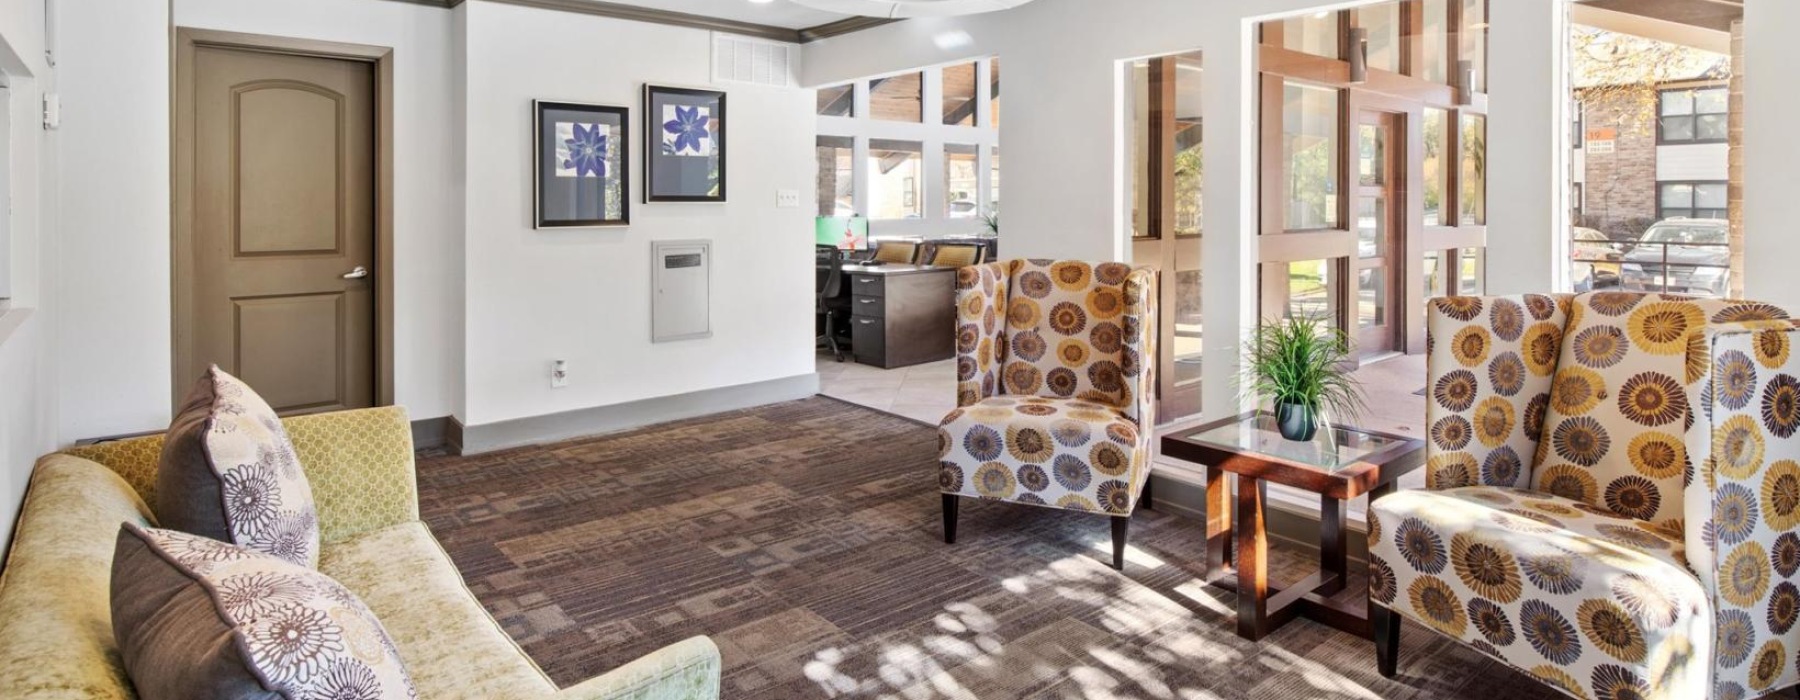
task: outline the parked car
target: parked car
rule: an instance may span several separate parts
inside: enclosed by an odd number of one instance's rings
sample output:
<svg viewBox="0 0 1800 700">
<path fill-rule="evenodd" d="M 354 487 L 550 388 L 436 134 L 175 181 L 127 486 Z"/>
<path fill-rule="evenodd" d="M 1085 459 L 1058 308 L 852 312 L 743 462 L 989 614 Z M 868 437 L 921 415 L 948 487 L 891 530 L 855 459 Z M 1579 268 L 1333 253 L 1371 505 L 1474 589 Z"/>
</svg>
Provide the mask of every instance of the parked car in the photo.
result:
<svg viewBox="0 0 1800 700">
<path fill-rule="evenodd" d="M 1572 233 L 1572 274 L 1575 290 L 1581 292 L 1620 287 L 1620 260 L 1624 257 L 1623 246 L 1598 230 L 1584 227 L 1575 227 Z"/>
<path fill-rule="evenodd" d="M 1729 291 L 1730 265 L 1729 228 L 1726 220 L 1673 218 L 1660 221 L 1650 227 L 1634 248 L 1622 257 L 1621 266 L 1622 288 L 1631 291 L 1649 291 L 1717 297 L 1727 296 Z"/>
</svg>

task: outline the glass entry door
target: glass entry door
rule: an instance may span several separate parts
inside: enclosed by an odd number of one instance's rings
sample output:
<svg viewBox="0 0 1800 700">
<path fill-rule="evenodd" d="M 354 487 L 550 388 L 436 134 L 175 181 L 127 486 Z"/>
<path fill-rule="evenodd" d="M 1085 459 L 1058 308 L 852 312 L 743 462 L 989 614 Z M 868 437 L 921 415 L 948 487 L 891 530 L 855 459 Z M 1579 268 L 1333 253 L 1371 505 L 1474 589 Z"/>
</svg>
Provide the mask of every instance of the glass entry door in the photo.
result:
<svg viewBox="0 0 1800 700">
<path fill-rule="evenodd" d="M 1404 295 L 1401 283 L 1404 264 L 1403 207 L 1405 163 L 1403 114 L 1364 110 L 1360 112 L 1353 133 L 1357 163 L 1352 182 L 1354 194 L 1352 200 L 1353 228 L 1357 237 L 1357 255 L 1349 262 L 1353 299 L 1354 335 L 1358 352 L 1364 358 L 1391 353 L 1403 347 L 1396 341 L 1398 326 L 1396 322 L 1400 300 Z"/>
</svg>

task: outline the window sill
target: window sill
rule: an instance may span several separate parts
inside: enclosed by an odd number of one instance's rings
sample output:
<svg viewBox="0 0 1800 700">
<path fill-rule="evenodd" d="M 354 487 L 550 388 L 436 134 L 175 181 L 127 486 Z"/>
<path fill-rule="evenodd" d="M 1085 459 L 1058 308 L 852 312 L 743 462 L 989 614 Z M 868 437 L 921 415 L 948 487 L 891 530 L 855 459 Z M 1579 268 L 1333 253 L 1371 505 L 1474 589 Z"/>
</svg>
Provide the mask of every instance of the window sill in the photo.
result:
<svg viewBox="0 0 1800 700">
<path fill-rule="evenodd" d="M 0 300 L 0 347 L 3 347 L 31 314 L 32 308 L 16 308 L 12 307 L 9 300 Z"/>
</svg>

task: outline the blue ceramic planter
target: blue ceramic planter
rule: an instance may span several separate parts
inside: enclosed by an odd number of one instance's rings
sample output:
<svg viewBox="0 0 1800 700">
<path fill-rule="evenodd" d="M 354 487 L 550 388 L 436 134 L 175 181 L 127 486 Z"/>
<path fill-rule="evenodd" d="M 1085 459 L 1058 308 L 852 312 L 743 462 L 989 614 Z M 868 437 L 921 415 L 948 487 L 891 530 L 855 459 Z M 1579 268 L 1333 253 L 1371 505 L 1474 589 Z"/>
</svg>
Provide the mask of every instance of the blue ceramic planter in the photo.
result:
<svg viewBox="0 0 1800 700">
<path fill-rule="evenodd" d="M 1310 407 L 1301 404 L 1279 403 L 1276 407 L 1276 416 L 1280 434 L 1287 440 L 1305 442 L 1310 441 L 1315 437 L 1318 427 L 1317 412 Z"/>
</svg>

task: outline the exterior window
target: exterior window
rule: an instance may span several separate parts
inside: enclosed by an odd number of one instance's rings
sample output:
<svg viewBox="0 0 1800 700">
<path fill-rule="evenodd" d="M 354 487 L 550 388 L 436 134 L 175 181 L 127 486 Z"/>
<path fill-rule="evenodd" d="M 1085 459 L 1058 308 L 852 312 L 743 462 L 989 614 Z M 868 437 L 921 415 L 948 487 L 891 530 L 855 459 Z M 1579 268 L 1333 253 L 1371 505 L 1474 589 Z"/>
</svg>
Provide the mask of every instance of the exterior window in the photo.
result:
<svg viewBox="0 0 1800 700">
<path fill-rule="evenodd" d="M 1448 0 L 1423 0 L 1423 33 L 1420 39 L 1423 43 L 1422 61 L 1423 65 L 1414 67 L 1414 75 L 1430 82 L 1442 84 L 1447 84 L 1450 71 L 1448 47 L 1449 37 Z"/>
<path fill-rule="evenodd" d="M 977 66 L 973 63 L 943 67 L 941 78 L 942 110 L 943 124 L 953 126 L 975 126 L 977 86 L 976 82 Z"/>
<path fill-rule="evenodd" d="M 1369 68 L 1397 73 L 1401 71 L 1402 36 L 1401 3 L 1391 2 L 1378 5 L 1363 7 L 1356 10 L 1357 26 L 1367 31 L 1367 64 Z"/>
<path fill-rule="evenodd" d="M 870 108 L 873 118 L 880 120 L 918 123 L 923 122 L 922 74 L 917 72 L 870 80 Z"/>
<path fill-rule="evenodd" d="M 1584 118 L 1584 105 L 1579 101 L 1573 101 L 1571 105 L 1572 109 L 1572 130 L 1571 139 L 1572 147 L 1576 149 L 1582 148 L 1585 139 Z"/>
<path fill-rule="evenodd" d="M 1428 300 L 1434 298 L 1445 296 L 1447 291 L 1444 268 L 1445 251 L 1437 250 L 1430 250 L 1425 253 L 1423 260 L 1424 297 Z"/>
<path fill-rule="evenodd" d="M 1469 62 L 1472 67 L 1472 91 L 1487 93 L 1487 60 L 1488 0 L 1462 0 L 1462 29 L 1461 60 Z"/>
<path fill-rule="evenodd" d="M 970 145 L 953 145 L 945 145 L 945 216 L 952 219 L 976 218 L 979 214 L 978 147 Z"/>
<path fill-rule="evenodd" d="M 1658 141 L 1665 144 L 1726 142 L 1728 134 L 1728 88 L 1722 87 L 1664 90 L 1658 93 Z"/>
<path fill-rule="evenodd" d="M 854 85 L 842 85 L 817 89 L 817 114 L 821 116 L 846 117 L 853 117 Z"/>
<path fill-rule="evenodd" d="M 1423 116 L 1424 156 L 1422 163 L 1424 183 L 1424 226 L 1448 226 L 1450 215 L 1445 210 L 1449 188 L 1450 171 L 1446 155 L 1449 149 L 1448 111 L 1425 107 Z"/>
<path fill-rule="evenodd" d="M 990 170 L 991 183 L 990 188 L 990 213 L 997 215 L 1000 209 L 1001 158 L 1000 148 L 997 146 L 992 149 L 990 161 L 991 165 Z"/>
<path fill-rule="evenodd" d="M 1583 183 L 1571 183 L 1570 201 L 1572 220 L 1579 223 L 1584 213 L 1584 188 Z"/>
<path fill-rule="evenodd" d="M 883 140 L 871 140 L 867 171 L 870 184 L 870 218 L 887 220 L 924 218 L 923 194 L 924 173 L 922 165 L 922 145 L 918 142 Z"/>
<path fill-rule="evenodd" d="M 1465 114 L 1462 118 L 1462 132 L 1461 211 L 1461 223 L 1465 225 L 1484 225 L 1486 221 L 1486 182 L 1485 158 L 1486 122 L 1485 117 Z"/>
<path fill-rule="evenodd" d="M 1283 314 L 1290 318 L 1303 318 L 1308 317 L 1325 319 L 1327 327 L 1335 326 L 1338 316 L 1336 282 L 1334 278 L 1334 265 L 1332 260 L 1314 260 L 1286 263 L 1288 300 Z M 1276 263 L 1277 269 L 1284 266 Z"/>
<path fill-rule="evenodd" d="M 1340 57 L 1340 44 L 1339 13 L 1334 11 L 1323 11 L 1287 19 L 1282 22 L 1283 40 L 1284 48 L 1313 55 L 1336 59 Z"/>
<path fill-rule="evenodd" d="M 1464 248 L 1457 253 L 1458 269 L 1457 273 L 1458 293 L 1464 296 L 1478 296 L 1484 294 L 1485 286 L 1485 248 Z"/>
<path fill-rule="evenodd" d="M 1724 182 L 1659 182 L 1658 205 L 1658 217 L 1663 218 L 1728 219 L 1728 184 Z"/>
<path fill-rule="evenodd" d="M 1338 91 L 1289 82 L 1284 89 L 1283 144 L 1287 178 L 1283 182 L 1287 214 L 1286 230 L 1297 231 L 1336 228 L 1339 222 L 1338 185 L 1341 167 L 1339 153 L 1340 97 Z"/>
<path fill-rule="evenodd" d="M 1001 95 L 1000 76 L 1000 58 L 990 59 L 990 79 L 989 83 L 990 97 L 990 120 L 987 126 L 994 128 L 998 128 L 1001 122 L 1000 117 Z"/>
<path fill-rule="evenodd" d="M 854 193 L 854 183 L 855 173 L 853 151 L 853 139 L 849 137 L 816 136 L 818 170 L 819 216 L 855 216 Z"/>
</svg>

